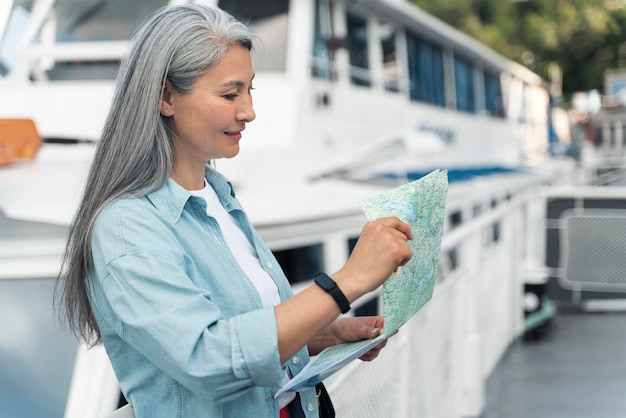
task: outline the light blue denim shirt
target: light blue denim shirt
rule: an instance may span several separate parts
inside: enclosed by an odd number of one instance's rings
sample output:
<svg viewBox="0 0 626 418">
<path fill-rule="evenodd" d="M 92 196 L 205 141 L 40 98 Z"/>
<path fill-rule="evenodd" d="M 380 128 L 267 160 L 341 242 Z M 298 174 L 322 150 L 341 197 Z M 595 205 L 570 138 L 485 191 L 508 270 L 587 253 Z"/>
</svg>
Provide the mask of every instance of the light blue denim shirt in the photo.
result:
<svg viewBox="0 0 626 418">
<path fill-rule="evenodd" d="M 170 179 L 162 188 L 145 196 L 122 198 L 107 206 L 97 218 L 92 239 L 93 271 L 88 278 L 91 305 L 102 335 L 103 342 L 125 396 L 134 407 L 137 418 L 267 417 L 276 418 L 280 414 L 273 394 L 286 381 L 286 367 L 295 376 L 309 360 L 306 347 L 284 365 L 280 364 L 277 340 L 277 326 L 273 308 L 264 308 L 256 288 L 243 272 L 226 244 L 216 221 L 205 213 L 206 203 Z M 282 301 L 292 296 L 291 288 L 275 258 L 250 223 L 236 198 L 231 185 L 222 175 L 207 166 L 206 178 L 216 191 L 223 205 L 239 222 L 244 232 L 256 250 L 262 265 L 276 283 Z M 314 390 L 301 391 L 301 402 L 307 418 L 319 416 Z"/>
</svg>

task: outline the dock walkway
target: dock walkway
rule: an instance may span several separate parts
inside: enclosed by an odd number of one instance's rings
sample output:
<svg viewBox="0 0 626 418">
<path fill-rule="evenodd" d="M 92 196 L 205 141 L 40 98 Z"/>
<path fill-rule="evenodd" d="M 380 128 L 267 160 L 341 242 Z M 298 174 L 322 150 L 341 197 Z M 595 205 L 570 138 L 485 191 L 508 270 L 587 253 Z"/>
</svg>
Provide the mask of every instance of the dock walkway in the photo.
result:
<svg viewBox="0 0 626 418">
<path fill-rule="evenodd" d="M 549 331 L 543 339 L 534 341 L 519 340 L 511 346 L 487 381 L 486 408 L 482 418 L 626 418 L 626 312 L 614 313 L 600 313 L 556 314 Z"/>
</svg>

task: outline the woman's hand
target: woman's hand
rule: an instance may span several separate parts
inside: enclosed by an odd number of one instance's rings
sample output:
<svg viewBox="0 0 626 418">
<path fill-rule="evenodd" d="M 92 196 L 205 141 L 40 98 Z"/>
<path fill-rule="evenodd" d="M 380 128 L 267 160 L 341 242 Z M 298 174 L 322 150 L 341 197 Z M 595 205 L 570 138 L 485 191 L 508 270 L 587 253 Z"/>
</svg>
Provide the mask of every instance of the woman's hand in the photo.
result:
<svg viewBox="0 0 626 418">
<path fill-rule="evenodd" d="M 331 276 L 351 302 L 364 294 L 377 289 L 398 267 L 407 263 L 413 256 L 411 248 L 408 243 L 413 237 L 409 226 L 396 217 L 388 217 L 366 223 L 356 244 L 349 258 L 344 266 Z"/>
<path fill-rule="evenodd" d="M 313 355 L 317 354 L 327 347 L 347 342 L 351 342 L 374 338 L 383 333 L 384 324 L 384 320 L 382 316 L 372 316 L 370 317 L 352 317 L 340 318 L 336 320 L 323 330 L 309 345 L 309 352 Z M 386 339 L 359 358 L 364 361 L 370 361 L 376 358 L 381 350 L 386 346 L 388 340 Z"/>
</svg>

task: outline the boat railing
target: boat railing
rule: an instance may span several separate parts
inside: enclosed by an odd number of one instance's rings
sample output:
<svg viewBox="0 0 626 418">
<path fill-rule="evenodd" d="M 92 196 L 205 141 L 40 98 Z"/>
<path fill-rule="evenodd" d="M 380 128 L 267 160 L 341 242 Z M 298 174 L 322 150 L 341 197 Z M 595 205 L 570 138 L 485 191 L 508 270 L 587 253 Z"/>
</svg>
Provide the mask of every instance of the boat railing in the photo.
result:
<svg viewBox="0 0 626 418">
<path fill-rule="evenodd" d="M 534 254 L 525 247 L 533 228 L 539 230 L 541 211 L 535 210 L 537 205 L 541 206 L 538 189 L 532 186 L 519 191 L 473 219 L 444 233 L 441 256 L 441 274 L 437 282 L 432 299 L 392 338 L 377 360 L 370 363 L 356 361 L 329 379 L 328 386 L 340 417 L 382 416 L 405 417 L 479 417 L 485 406 L 485 381 L 512 341 L 523 332 L 522 290 L 527 267 L 531 262 Z M 455 253 L 455 264 L 445 267 L 448 253 Z"/>
<path fill-rule="evenodd" d="M 626 277 L 622 274 L 626 268 L 626 259 L 623 255 L 623 249 L 626 243 L 626 187 L 621 186 L 607 187 L 568 187 L 552 187 L 546 191 L 546 262 L 552 282 L 551 294 L 557 303 L 566 308 L 605 309 L 610 306 L 614 309 L 626 309 Z"/>
</svg>

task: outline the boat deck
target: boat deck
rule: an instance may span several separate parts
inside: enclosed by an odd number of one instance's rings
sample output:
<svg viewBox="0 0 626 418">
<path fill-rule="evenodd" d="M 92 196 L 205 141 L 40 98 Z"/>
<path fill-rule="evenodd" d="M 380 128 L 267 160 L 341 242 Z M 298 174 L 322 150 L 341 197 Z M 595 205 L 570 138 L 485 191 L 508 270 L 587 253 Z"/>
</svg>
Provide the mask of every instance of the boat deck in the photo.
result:
<svg viewBox="0 0 626 418">
<path fill-rule="evenodd" d="M 543 338 L 530 341 L 520 340 L 512 344 L 490 377 L 487 382 L 486 408 L 482 418 L 626 418 L 626 312 L 613 313 L 558 313 Z"/>
</svg>

